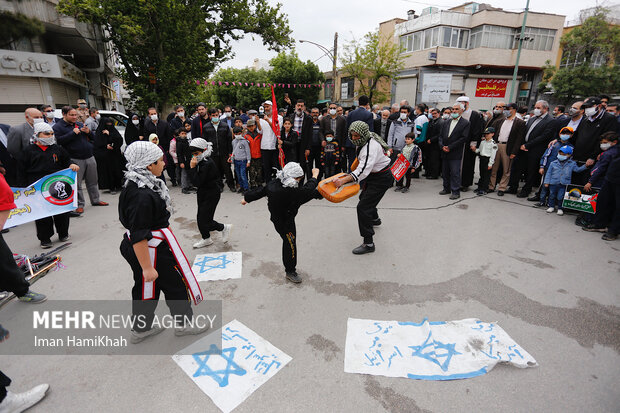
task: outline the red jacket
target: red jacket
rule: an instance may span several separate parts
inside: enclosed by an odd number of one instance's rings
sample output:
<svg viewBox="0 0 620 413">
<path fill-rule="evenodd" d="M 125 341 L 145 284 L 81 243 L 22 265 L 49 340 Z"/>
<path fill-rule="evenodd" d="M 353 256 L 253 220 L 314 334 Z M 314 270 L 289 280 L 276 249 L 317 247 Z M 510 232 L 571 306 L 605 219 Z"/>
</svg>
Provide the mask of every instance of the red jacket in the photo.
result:
<svg viewBox="0 0 620 413">
<path fill-rule="evenodd" d="M 249 141 L 252 159 L 256 159 L 261 158 L 261 146 L 262 134 L 258 134 L 253 139 L 250 133 L 246 133 L 245 138 Z"/>
<path fill-rule="evenodd" d="M 3 175 L 0 173 L 0 211 L 4 211 L 14 209 L 16 206 L 14 202 L 14 197 L 13 192 L 7 183 Z"/>
</svg>

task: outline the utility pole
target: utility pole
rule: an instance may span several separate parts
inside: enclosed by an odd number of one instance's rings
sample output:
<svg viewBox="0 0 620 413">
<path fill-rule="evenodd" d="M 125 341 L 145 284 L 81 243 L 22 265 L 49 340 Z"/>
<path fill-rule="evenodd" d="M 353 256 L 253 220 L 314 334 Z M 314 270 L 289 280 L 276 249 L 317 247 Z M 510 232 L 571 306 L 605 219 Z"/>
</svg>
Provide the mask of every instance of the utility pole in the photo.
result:
<svg viewBox="0 0 620 413">
<path fill-rule="evenodd" d="M 514 90 L 516 85 L 520 56 L 524 39 L 524 33 L 526 25 L 527 14 L 528 14 L 530 0 L 527 0 L 526 7 L 524 12 L 524 16 L 522 24 L 521 31 L 519 37 L 519 42 L 517 55 L 510 89 L 509 102 L 513 102 Z"/>
<path fill-rule="evenodd" d="M 336 32 L 334 36 L 333 60 L 333 64 L 332 73 L 333 84 L 332 101 L 336 102 L 338 100 L 337 97 L 338 95 L 336 94 L 339 89 L 337 87 L 337 49 L 338 37 L 338 33 Z"/>
</svg>

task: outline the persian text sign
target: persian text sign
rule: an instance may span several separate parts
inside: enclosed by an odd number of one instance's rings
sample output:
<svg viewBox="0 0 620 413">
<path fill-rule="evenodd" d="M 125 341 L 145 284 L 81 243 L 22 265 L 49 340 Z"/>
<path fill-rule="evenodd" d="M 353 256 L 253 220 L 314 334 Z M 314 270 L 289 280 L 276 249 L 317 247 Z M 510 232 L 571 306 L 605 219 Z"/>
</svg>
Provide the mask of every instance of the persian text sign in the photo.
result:
<svg viewBox="0 0 620 413">
<path fill-rule="evenodd" d="M 504 98 L 506 93 L 507 88 L 508 80 L 504 79 L 492 79 L 478 78 L 477 83 L 475 94 L 476 97 L 481 97 Z"/>
<path fill-rule="evenodd" d="M 537 365 L 536 360 L 508 336 L 504 330 L 495 323 L 489 323 L 474 319 L 429 322 L 426 318 L 421 323 L 407 322 L 367 320 L 348 318 L 344 371 L 348 373 L 357 373 L 425 380 L 449 380 L 469 378 L 485 374 L 500 362 L 523 368 Z"/>
<path fill-rule="evenodd" d="M 73 171 L 68 168 L 46 176 L 42 178 L 25 188 L 12 188 L 14 195 L 15 209 L 11 210 L 5 228 L 12 227 L 39 219 L 68 212 L 77 208 L 77 172 Z"/>
<path fill-rule="evenodd" d="M 562 204 L 563 208 L 575 210 L 592 214 L 596 213 L 597 200 L 598 194 L 598 189 L 593 188 L 588 194 L 584 193 L 584 187 L 576 185 L 567 185 Z"/>
</svg>

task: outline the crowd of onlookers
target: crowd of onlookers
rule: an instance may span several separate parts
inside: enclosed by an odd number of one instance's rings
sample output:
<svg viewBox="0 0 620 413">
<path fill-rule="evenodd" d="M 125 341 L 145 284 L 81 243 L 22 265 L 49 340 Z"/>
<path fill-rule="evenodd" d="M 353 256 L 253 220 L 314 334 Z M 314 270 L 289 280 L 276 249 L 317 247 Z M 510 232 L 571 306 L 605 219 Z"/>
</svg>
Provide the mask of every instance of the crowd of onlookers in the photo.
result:
<svg viewBox="0 0 620 413">
<path fill-rule="evenodd" d="M 64 106 L 61 118 L 56 118 L 50 105 L 25 110 L 25 123 L 11 127 L 0 124 L 0 170 L 12 186 L 28 186 L 33 179 L 71 165 L 78 171 L 78 208 L 64 217 L 37 222 L 37 234 L 44 248 L 50 247 L 54 224 L 61 239 L 68 239 L 68 216 L 82 216 L 86 204 L 81 185 L 85 181 L 90 203 L 95 206 L 108 205 L 100 199 L 100 189 L 115 194 L 123 185 L 124 147 L 137 140 L 148 140 L 160 146 L 165 155 L 166 169 L 160 178 L 188 194 L 195 191 L 187 173 L 192 156 L 189 142 L 199 136 L 212 144 L 211 158 L 219 171 L 221 191 L 226 184 L 230 191 L 243 193 L 271 180 L 282 162 L 297 161 L 310 177 L 312 168 L 319 168 L 321 178 L 349 171 L 356 156 L 356 150 L 348 135 L 348 127 L 353 121 L 362 120 L 388 145 L 387 155 L 395 162 L 399 158 L 409 165 L 402 179 L 396 182 L 394 190 L 403 193 L 409 192 L 412 178 L 443 179 L 441 193 L 454 200 L 472 188 L 479 196 L 495 192 L 499 196 L 514 194 L 561 216 L 565 212 L 562 204 L 567 184 L 579 185 L 585 194 L 598 192 L 596 214 L 580 213 L 575 220 L 584 230 L 605 232 L 603 239 L 615 239 L 620 231 L 618 206 L 620 146 L 616 146 L 620 128 L 620 106 L 605 96 L 590 97 L 566 107 L 559 104 L 551 109 L 546 101 L 537 101 L 533 110 L 500 100 L 488 111 L 472 110 L 468 96 L 461 96 L 452 106 L 432 109 L 421 103 L 412 108 L 406 100 L 388 107 L 370 106 L 367 96 L 360 96 L 358 108 L 346 109 L 332 102 L 323 108 L 309 107 L 301 99 L 293 103 L 287 95 L 276 116 L 272 112 L 272 101 L 266 101 L 257 109 L 210 108 L 198 102 L 191 114 L 180 104 L 163 119 L 155 108 L 149 108 L 144 117 L 131 113 L 122 137 L 116 120 L 100 116 L 99 111 L 79 99 L 77 108 Z M 58 150 L 46 151 L 42 143 L 52 138 Z M 479 180 L 474 182 L 476 164 L 479 169 Z M 280 134 L 274 133 L 276 117 Z"/>
</svg>

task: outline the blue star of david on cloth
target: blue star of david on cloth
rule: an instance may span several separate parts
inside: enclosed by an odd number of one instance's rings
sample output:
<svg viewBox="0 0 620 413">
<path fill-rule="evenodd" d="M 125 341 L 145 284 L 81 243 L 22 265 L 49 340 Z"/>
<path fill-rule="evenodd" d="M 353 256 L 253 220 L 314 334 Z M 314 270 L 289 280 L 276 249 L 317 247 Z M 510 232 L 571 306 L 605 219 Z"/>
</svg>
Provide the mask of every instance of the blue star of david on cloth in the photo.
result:
<svg viewBox="0 0 620 413">
<path fill-rule="evenodd" d="M 194 265 L 200 268 L 199 272 L 203 273 L 213 269 L 225 269 L 227 265 L 233 262 L 232 260 L 228 260 L 226 254 L 222 254 L 216 257 L 211 257 L 207 256 L 203 257 L 201 261 L 195 263 Z"/>
<path fill-rule="evenodd" d="M 232 374 L 240 376 L 246 375 L 247 371 L 234 362 L 234 355 L 237 348 L 233 347 L 223 349 L 220 356 L 218 347 L 212 343 L 208 351 L 194 353 L 192 356 L 197 363 L 199 367 L 193 375 L 193 377 L 208 376 L 218 383 L 220 387 L 226 387 L 229 383 L 229 376 Z M 228 363 L 223 370 L 213 370 L 208 365 L 208 361 L 212 355 L 219 356 Z"/>
<path fill-rule="evenodd" d="M 412 356 L 426 359 L 438 365 L 444 372 L 448 370 L 451 359 L 454 355 L 463 354 L 456 351 L 455 348 L 456 343 L 443 343 L 430 338 L 432 334 L 430 331 L 428 336 L 422 345 L 416 346 L 409 346 L 413 351 Z M 445 353 L 439 354 L 435 351 L 439 349 L 447 350 Z M 425 352 L 422 351 L 430 347 L 431 351 Z M 444 358 L 443 363 L 438 360 L 442 358 Z"/>
</svg>

